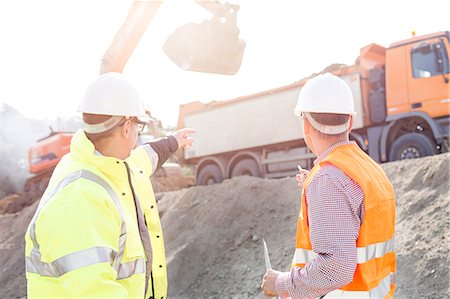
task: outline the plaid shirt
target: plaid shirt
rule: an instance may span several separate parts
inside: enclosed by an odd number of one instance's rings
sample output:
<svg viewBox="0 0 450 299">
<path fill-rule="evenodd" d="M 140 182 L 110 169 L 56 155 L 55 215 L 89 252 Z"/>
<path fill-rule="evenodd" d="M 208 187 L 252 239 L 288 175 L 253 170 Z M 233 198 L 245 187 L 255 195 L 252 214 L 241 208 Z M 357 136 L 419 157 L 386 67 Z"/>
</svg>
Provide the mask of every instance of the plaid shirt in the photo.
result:
<svg viewBox="0 0 450 299">
<path fill-rule="evenodd" d="M 363 191 L 358 185 L 339 169 L 328 163 L 318 171 L 306 189 L 306 197 L 308 218 L 310 229 L 310 238 L 313 251 L 318 254 L 318 258 L 307 264 L 303 268 L 295 267 L 289 272 L 282 273 L 277 278 L 275 285 L 276 290 L 279 296 L 297 298 L 314 298 L 322 296 L 351 282 L 356 268 L 357 260 L 356 241 L 358 237 L 361 222 L 364 214 Z M 321 154 L 313 163 L 317 164 L 335 148 L 342 145 L 355 143 L 348 141 L 344 141 L 335 144 Z"/>
</svg>

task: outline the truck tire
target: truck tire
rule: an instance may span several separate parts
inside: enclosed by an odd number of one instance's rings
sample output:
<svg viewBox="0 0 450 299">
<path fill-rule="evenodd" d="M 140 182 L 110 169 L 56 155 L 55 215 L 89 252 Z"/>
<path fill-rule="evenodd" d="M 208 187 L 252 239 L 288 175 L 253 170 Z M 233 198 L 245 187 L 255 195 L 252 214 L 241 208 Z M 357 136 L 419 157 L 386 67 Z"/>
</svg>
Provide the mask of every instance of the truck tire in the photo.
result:
<svg viewBox="0 0 450 299">
<path fill-rule="evenodd" d="M 389 161 L 393 161 L 418 158 L 435 154 L 437 150 L 436 146 L 433 141 L 424 134 L 416 133 L 408 133 L 400 137 L 393 143 L 391 148 L 389 157 Z"/>
<path fill-rule="evenodd" d="M 200 170 L 197 175 L 197 185 L 211 185 L 215 184 L 220 183 L 223 181 L 223 176 L 221 171 L 218 165 L 214 164 L 210 164 L 200 169 Z"/>
<path fill-rule="evenodd" d="M 233 168 L 231 173 L 231 177 L 247 175 L 258 177 L 260 177 L 261 176 L 259 166 L 255 160 L 250 158 L 246 159 L 243 159 L 238 162 Z"/>
</svg>

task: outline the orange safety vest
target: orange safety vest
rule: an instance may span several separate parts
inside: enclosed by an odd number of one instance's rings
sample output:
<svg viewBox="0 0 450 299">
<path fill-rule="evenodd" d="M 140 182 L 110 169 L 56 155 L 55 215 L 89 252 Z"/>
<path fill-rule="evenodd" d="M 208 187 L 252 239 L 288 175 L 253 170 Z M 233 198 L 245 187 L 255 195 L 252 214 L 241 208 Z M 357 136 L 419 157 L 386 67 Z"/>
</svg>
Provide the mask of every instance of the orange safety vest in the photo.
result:
<svg viewBox="0 0 450 299">
<path fill-rule="evenodd" d="M 306 202 L 306 190 L 312 179 L 321 167 L 327 164 L 332 164 L 343 172 L 360 186 L 364 194 L 364 214 L 356 243 L 357 249 L 357 265 L 352 282 L 345 286 L 328 294 L 323 298 L 393 298 L 395 283 L 396 260 L 394 249 L 395 203 L 394 189 L 381 167 L 366 154 L 355 144 L 346 144 L 335 148 L 322 160 L 314 166 L 304 183 L 301 202 L 301 209 L 298 221 L 296 239 L 296 251 L 294 256 L 293 267 L 303 267 L 317 257 L 316 253 L 312 251 L 309 229 Z"/>
</svg>

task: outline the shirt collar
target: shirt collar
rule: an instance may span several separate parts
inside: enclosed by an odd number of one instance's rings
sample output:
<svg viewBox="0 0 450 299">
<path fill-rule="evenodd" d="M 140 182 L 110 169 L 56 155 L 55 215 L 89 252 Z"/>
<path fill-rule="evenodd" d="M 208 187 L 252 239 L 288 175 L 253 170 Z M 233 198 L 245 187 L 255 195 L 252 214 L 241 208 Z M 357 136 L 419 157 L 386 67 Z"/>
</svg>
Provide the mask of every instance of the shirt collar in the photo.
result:
<svg viewBox="0 0 450 299">
<path fill-rule="evenodd" d="M 341 141 L 334 144 L 327 149 L 318 156 L 314 161 L 314 165 L 318 164 L 322 159 L 323 159 L 337 147 L 344 145 L 352 144 L 356 144 L 356 142 L 354 141 Z"/>
</svg>

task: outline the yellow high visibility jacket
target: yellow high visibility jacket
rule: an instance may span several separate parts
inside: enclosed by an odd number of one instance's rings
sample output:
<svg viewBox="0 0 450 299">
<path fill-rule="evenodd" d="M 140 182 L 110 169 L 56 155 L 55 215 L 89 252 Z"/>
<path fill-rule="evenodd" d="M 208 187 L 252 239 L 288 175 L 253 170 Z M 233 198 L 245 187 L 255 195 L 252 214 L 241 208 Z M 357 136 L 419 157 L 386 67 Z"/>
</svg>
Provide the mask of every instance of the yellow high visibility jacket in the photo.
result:
<svg viewBox="0 0 450 299">
<path fill-rule="evenodd" d="M 301 211 L 298 219 L 296 239 L 296 249 L 293 262 L 294 266 L 301 267 L 315 259 L 317 255 L 312 249 L 309 230 L 306 195 L 306 189 L 314 176 L 322 166 L 329 163 L 337 167 L 360 186 L 364 193 L 364 214 L 356 243 L 357 249 L 357 265 L 352 282 L 345 286 L 328 294 L 323 298 L 342 298 L 379 299 L 383 298 L 387 299 L 394 298 L 396 263 L 394 239 L 395 223 L 395 197 L 393 187 L 381 167 L 366 154 L 354 143 L 337 147 L 317 164 L 313 168 L 303 185 L 301 205 Z"/>
<path fill-rule="evenodd" d="M 136 148 L 126 160 L 103 156 L 96 152 L 94 147 L 81 129 L 73 136 L 69 153 L 58 164 L 26 233 L 26 250 L 25 255 L 28 298 L 152 298 L 165 299 L 167 292 L 167 278 L 163 236 L 155 199 L 150 179 L 153 169 L 150 156 L 154 153 L 149 145 Z M 152 270 L 146 285 L 146 266 L 147 258 L 139 232 L 137 212 L 138 208 L 145 219 L 151 242 L 152 254 L 147 257 Z M 133 193 L 140 205 L 136 207 Z"/>
</svg>

